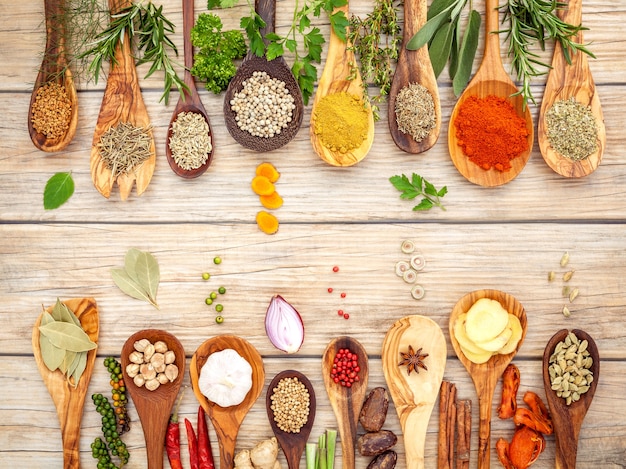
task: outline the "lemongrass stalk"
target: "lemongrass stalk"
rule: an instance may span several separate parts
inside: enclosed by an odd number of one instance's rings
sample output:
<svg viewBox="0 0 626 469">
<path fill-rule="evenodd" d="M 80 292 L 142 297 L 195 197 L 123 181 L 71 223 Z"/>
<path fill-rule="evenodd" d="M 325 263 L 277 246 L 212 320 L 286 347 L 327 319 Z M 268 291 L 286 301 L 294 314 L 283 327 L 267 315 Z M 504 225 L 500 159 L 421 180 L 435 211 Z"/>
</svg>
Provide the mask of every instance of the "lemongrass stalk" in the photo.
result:
<svg viewBox="0 0 626 469">
<path fill-rule="evenodd" d="M 330 430 L 330 429 L 326 431 L 326 437 L 327 459 L 327 469 L 334 469 L 334 465 L 336 444 L 337 434 L 337 430 Z"/>
<path fill-rule="evenodd" d="M 317 456 L 317 444 L 313 443 L 307 443 L 305 447 L 306 465 L 306 469 L 317 469 L 317 464 L 316 460 Z"/>
</svg>

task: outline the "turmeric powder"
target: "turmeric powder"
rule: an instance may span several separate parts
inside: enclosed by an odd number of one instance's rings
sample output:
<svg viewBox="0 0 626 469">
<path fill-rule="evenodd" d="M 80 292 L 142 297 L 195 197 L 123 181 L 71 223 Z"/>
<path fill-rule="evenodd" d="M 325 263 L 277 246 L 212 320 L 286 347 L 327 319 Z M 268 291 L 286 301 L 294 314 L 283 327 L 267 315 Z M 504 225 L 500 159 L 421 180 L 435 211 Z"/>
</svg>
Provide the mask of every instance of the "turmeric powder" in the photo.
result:
<svg viewBox="0 0 626 469">
<path fill-rule="evenodd" d="M 337 151 L 341 153 L 345 153 L 360 147 L 365 140 L 369 130 L 369 123 L 368 114 L 364 102 L 360 96 L 344 92 L 325 95 L 317 104 L 314 111 L 314 131 L 323 145 L 332 151 Z"/>
</svg>

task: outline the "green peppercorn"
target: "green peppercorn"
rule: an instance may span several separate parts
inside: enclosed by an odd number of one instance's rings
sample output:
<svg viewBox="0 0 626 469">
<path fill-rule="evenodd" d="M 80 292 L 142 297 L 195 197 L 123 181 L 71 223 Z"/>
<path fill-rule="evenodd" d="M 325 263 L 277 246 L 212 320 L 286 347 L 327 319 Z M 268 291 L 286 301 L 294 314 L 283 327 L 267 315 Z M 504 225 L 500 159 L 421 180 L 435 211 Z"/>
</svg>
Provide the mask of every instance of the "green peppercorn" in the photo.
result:
<svg viewBox="0 0 626 469">
<path fill-rule="evenodd" d="M 224 320 L 223 316 L 219 315 L 217 316 L 216 316 L 215 320 L 217 324 L 221 324 L 225 321 Z"/>
<path fill-rule="evenodd" d="M 225 294 L 226 292 L 226 288 L 222 286 L 220 286 L 218 290 L 219 293 L 221 294 Z"/>
<path fill-rule="evenodd" d="M 219 313 L 221 313 L 223 310 L 223 306 L 222 304 L 218 304 L 215 306 L 215 310 Z"/>
<path fill-rule="evenodd" d="M 221 257 L 217 256 L 218 257 L 215 257 L 213 261 L 215 262 L 213 263 L 217 265 L 221 264 L 222 260 Z"/>
<path fill-rule="evenodd" d="M 205 280 L 209 280 L 210 278 L 210 273 L 206 272 L 202 273 L 202 279 Z"/>
<path fill-rule="evenodd" d="M 211 299 L 215 300 L 217 297 L 217 293 L 215 292 L 211 292 L 209 296 L 210 296 Z"/>
<path fill-rule="evenodd" d="M 205 302 L 207 305 L 211 305 L 213 303 L 213 299 L 212 299 L 209 297 L 208 296 L 205 300 Z"/>
</svg>

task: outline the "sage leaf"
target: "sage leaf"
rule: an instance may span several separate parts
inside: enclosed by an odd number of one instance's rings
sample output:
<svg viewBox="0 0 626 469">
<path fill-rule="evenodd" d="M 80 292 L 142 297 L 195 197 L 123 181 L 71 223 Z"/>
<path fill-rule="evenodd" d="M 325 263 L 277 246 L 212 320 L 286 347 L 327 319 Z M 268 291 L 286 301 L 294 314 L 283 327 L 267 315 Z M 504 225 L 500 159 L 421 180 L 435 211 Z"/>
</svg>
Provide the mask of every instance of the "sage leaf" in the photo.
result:
<svg viewBox="0 0 626 469">
<path fill-rule="evenodd" d="M 467 85 L 469 81 L 475 56 L 477 50 L 481 21 L 481 17 L 477 10 L 471 10 L 468 25 L 462 40 L 459 51 L 459 60 L 457 69 L 453 79 L 453 91 L 456 96 L 460 95 Z"/>
<path fill-rule="evenodd" d="M 149 295 L 153 303 L 156 303 L 156 298 L 158 286 L 160 278 L 160 272 L 158 263 L 151 253 L 141 251 L 138 256 L 135 265 L 135 275 L 139 284 Z M 127 268 L 127 272 L 132 276 L 132 275 Z"/>
<path fill-rule="evenodd" d="M 132 279 L 124 269 L 112 269 L 111 274 L 114 282 L 124 293 L 136 299 L 146 301 L 158 308 L 158 305 L 152 301 L 148 292 L 136 281 Z"/>
<path fill-rule="evenodd" d="M 455 23 L 451 22 L 437 31 L 429 47 L 429 53 L 435 77 L 438 77 L 443 70 L 449 58 L 453 39 L 455 32 Z"/>
<path fill-rule="evenodd" d="M 136 275 L 136 271 L 135 267 L 137 263 L 137 259 L 140 257 L 141 251 L 135 248 L 130 248 L 127 252 L 125 256 L 125 267 L 126 273 L 138 283 L 140 283 Z"/>
<path fill-rule="evenodd" d="M 43 199 L 44 209 L 49 210 L 56 209 L 62 205 L 73 195 L 75 186 L 70 172 L 59 172 L 52 176 L 47 182 L 44 190 Z"/>
<path fill-rule="evenodd" d="M 93 342 L 82 328 L 71 323 L 59 322 L 53 322 L 39 327 L 40 332 L 48 338 L 52 344 L 67 351 L 80 352 L 94 349 L 98 346 Z"/>
<path fill-rule="evenodd" d="M 450 12 L 452 4 L 424 24 L 420 29 L 408 42 L 406 46 L 407 50 L 417 50 L 431 41 L 444 23 L 450 20 Z"/>
<path fill-rule="evenodd" d="M 56 321 L 69 323 L 73 323 L 77 326 L 83 328 L 79 320 L 73 312 L 62 302 L 57 297 L 57 301 L 52 311 L 52 318 Z"/>
<path fill-rule="evenodd" d="M 450 8 L 453 4 L 460 0 L 433 0 L 427 12 L 427 20 L 429 20 L 443 11 Z M 462 0 L 460 1 L 466 1 Z"/>
</svg>

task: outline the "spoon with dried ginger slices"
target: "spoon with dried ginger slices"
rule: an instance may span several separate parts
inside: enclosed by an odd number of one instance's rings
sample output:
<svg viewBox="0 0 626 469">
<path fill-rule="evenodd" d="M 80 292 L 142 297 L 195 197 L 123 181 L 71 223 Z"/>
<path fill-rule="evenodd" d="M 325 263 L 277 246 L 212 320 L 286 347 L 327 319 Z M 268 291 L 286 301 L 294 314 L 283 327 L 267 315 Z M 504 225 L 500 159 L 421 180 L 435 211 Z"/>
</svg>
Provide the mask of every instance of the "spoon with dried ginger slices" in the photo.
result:
<svg viewBox="0 0 626 469">
<path fill-rule="evenodd" d="M 576 178 L 588 175 L 595 171 L 600 164 L 606 143 L 606 132 L 601 104 L 589 66 L 587 54 L 581 51 L 570 52 L 571 64 L 567 63 L 562 46 L 556 43 L 550 70 L 546 83 L 539 115 L 538 130 L 538 141 L 541 154 L 548 165 L 557 173 L 566 177 Z M 547 134 L 546 114 L 556 101 L 569 99 L 574 98 L 578 103 L 590 107 L 592 113 L 595 118 L 597 129 L 597 150 L 582 160 L 573 160 L 555 151 L 550 144 Z M 582 0 L 569 0 L 567 7 L 558 9 L 557 14 L 563 21 L 575 25 L 582 24 Z M 583 31 L 578 31 L 573 41 L 579 44 L 583 44 Z"/>
<path fill-rule="evenodd" d="M 417 154 L 428 150 L 437 142 L 441 127 L 441 109 L 437 82 L 428 51 L 428 46 L 424 45 L 419 50 L 409 50 L 405 47 L 409 41 L 425 23 L 427 18 L 427 2 L 420 0 L 405 0 L 404 5 L 404 28 L 402 45 L 400 49 L 398 59 L 389 94 L 388 109 L 388 124 L 391 135 L 396 145 L 405 152 Z M 398 127 L 396 112 L 396 99 L 399 92 L 411 83 L 417 83 L 425 87 L 432 97 L 434 105 L 435 126 L 425 138 L 418 142 L 410 135 L 400 131 Z"/>
<path fill-rule="evenodd" d="M 565 340 L 569 333 L 565 328 L 555 333 L 545 347 L 543 357 L 543 379 L 545 392 L 553 423 L 556 442 L 556 469 L 576 469 L 578 439 L 584 418 L 590 406 L 596 390 L 600 373 L 600 359 L 598 349 L 592 337 L 584 331 L 576 329 L 572 331 L 580 341 L 587 340 L 587 348 L 593 361 L 590 369 L 593 379 L 587 392 L 580 395 L 580 399 L 568 406 L 564 398 L 557 396 L 556 391 L 552 391 L 551 379 L 549 371 L 549 361 L 558 343 Z"/>
<path fill-rule="evenodd" d="M 527 326 L 526 314 L 524 308 L 512 295 L 496 290 L 485 289 L 471 292 L 462 297 L 452 309 L 449 322 L 449 332 L 452 345 L 458 358 L 467 370 L 475 386 L 479 402 L 479 433 L 478 456 L 478 469 L 490 469 L 490 449 L 492 401 L 497 383 L 505 369 L 512 360 L 523 343 L 526 334 Z M 455 334 L 455 328 L 456 320 L 470 309 L 475 302 L 482 298 L 488 298 L 498 301 L 509 314 L 515 315 L 519 319 L 522 331 L 521 336 L 512 352 L 507 354 L 494 353 L 485 363 L 477 364 L 470 360 L 463 351 Z"/>
<path fill-rule="evenodd" d="M 316 109 L 319 102 L 323 97 L 331 94 L 344 92 L 363 98 L 363 84 L 354 53 L 348 46 L 346 42 L 342 41 L 331 28 L 330 38 L 325 66 L 319 81 L 312 108 L 309 133 L 314 150 L 322 160 L 333 166 L 351 166 L 361 161 L 368 153 L 372 145 L 374 137 L 374 120 L 372 108 L 366 99 L 363 104 L 367 113 L 368 131 L 366 137 L 359 147 L 344 153 L 327 148 L 315 133 Z M 342 10 L 348 18 L 349 5 L 346 0 L 346 4 L 333 10 L 333 14 Z"/>
<path fill-rule="evenodd" d="M 32 142 L 38 149 L 48 152 L 57 152 L 67 147 L 75 135 L 78 121 L 78 105 L 76 89 L 71 71 L 67 59 L 65 47 L 65 31 L 64 22 L 59 19 L 63 14 L 65 7 L 65 0 L 45 0 L 45 22 L 47 34 L 44 56 L 36 80 L 31 97 L 28 118 L 28 129 Z M 43 86 L 50 83 L 54 83 L 63 87 L 71 106 L 68 127 L 62 135 L 55 137 L 49 137 L 35 129 L 32 120 L 33 110 L 37 97 L 38 90 Z"/>
<path fill-rule="evenodd" d="M 458 100 L 451 114 L 448 131 L 448 145 L 451 158 L 456 168 L 466 179 L 475 184 L 486 187 L 493 187 L 505 184 L 515 178 L 524 168 L 530 156 L 534 138 L 534 128 L 530 112 L 518 90 L 503 66 L 500 51 L 499 19 L 498 0 L 486 0 L 485 42 L 484 55 L 478 70 Z M 494 168 L 485 170 L 471 161 L 463 152 L 456 134 L 455 122 L 460 108 L 466 99 L 473 96 L 483 99 L 489 96 L 495 96 L 506 99 L 526 122 L 528 149 L 510 161 L 511 167 L 508 171 L 500 171 Z"/>
<path fill-rule="evenodd" d="M 90 162 L 92 179 L 95 187 L 104 197 L 109 198 L 114 184 L 118 184 L 121 199 L 126 200 L 130 194 L 135 183 L 138 196 L 145 191 L 151 180 L 155 168 L 156 158 L 155 144 L 148 114 L 142 96 L 134 60 L 130 50 L 131 42 L 126 31 L 123 40 L 118 41 L 115 52 L 115 61 L 111 65 L 94 133 L 91 151 Z M 102 159 L 98 147 L 101 137 L 106 131 L 121 123 L 128 123 L 136 127 L 146 129 L 150 140 L 150 155 L 148 159 L 130 171 L 115 177 Z M 109 7 L 112 12 L 118 12 L 131 5 L 131 0 L 109 0 Z"/>
<path fill-rule="evenodd" d="M 166 142 L 166 157 L 173 172 L 179 176 L 186 179 L 190 179 L 198 177 L 206 171 L 212 162 L 214 142 L 209 117 L 203 105 L 195 85 L 194 79 L 190 71 L 193 65 L 193 46 L 191 40 L 191 32 L 194 22 L 194 0 L 182 0 L 183 24 L 184 63 L 185 67 L 184 74 L 184 82 L 189 90 L 182 90 L 178 101 L 173 112 L 168 130 Z M 199 114 L 206 121 L 208 128 L 208 134 L 211 141 L 211 149 L 208 154 L 205 162 L 197 168 L 191 169 L 185 169 L 177 164 L 173 157 L 169 142 L 173 131 L 173 126 L 179 116 L 182 112 Z"/>
<path fill-rule="evenodd" d="M 283 56 L 279 56 L 270 61 L 265 56 L 260 57 L 249 51 L 234 76 L 231 80 L 225 94 L 223 110 L 227 129 L 233 138 L 240 144 L 246 148 L 261 152 L 266 152 L 278 149 L 290 142 L 299 131 L 303 117 L 304 106 L 301 90 L 291 70 L 285 61 Z M 238 125 L 235 112 L 231 108 L 230 102 L 236 94 L 242 90 L 244 81 L 250 78 L 255 71 L 264 72 L 270 77 L 282 81 L 293 99 L 295 107 L 292 113 L 291 120 L 281 132 L 267 138 L 253 135 L 246 130 L 242 130 Z M 276 0 L 255 0 L 255 11 L 264 21 L 267 25 L 259 31 L 263 37 L 275 31 L 276 5 Z"/>
</svg>

